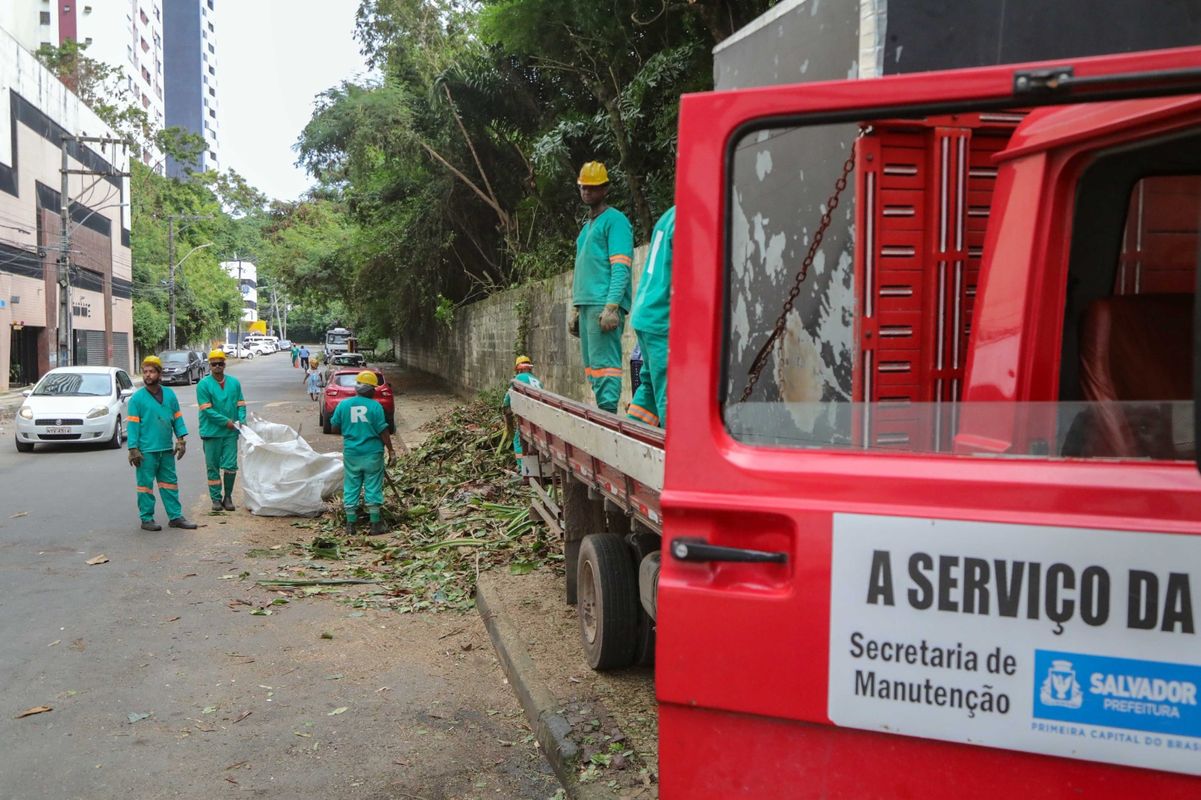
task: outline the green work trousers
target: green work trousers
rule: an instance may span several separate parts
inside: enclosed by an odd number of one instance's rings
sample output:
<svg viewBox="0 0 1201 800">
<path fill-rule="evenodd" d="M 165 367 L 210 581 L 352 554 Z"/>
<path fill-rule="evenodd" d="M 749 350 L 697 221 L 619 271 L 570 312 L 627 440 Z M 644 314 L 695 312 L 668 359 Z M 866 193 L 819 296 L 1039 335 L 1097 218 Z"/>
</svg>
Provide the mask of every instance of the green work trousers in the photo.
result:
<svg viewBox="0 0 1201 800">
<path fill-rule="evenodd" d="M 154 521 L 156 504 L 153 491 L 154 482 L 157 481 L 162 502 L 169 520 L 176 519 L 182 516 L 182 509 L 180 504 L 174 454 L 171 450 L 142 453 L 143 461 L 136 469 L 137 493 L 137 502 L 141 520 L 145 522 Z"/>
<path fill-rule="evenodd" d="M 603 304 L 579 306 L 579 329 L 582 359 L 584 363 L 586 377 L 592 388 L 599 409 L 616 413 L 621 392 L 623 370 L 621 364 L 621 337 L 624 326 L 625 312 L 619 309 L 619 326 L 610 332 L 603 332 L 599 325 L 599 317 L 604 308 Z"/>
<path fill-rule="evenodd" d="M 231 495 L 237 472 L 238 436 L 204 438 L 202 441 L 207 473 L 208 488 L 212 502 L 221 502 L 223 495 Z M 225 472 L 224 485 L 221 476 L 221 471 Z"/>
<path fill-rule="evenodd" d="M 665 427 L 667 400 L 666 396 L 667 374 L 667 335 L 661 334 L 635 331 L 642 353 L 642 364 L 640 372 L 640 384 L 628 406 L 627 413 L 629 417 L 654 426 Z"/>
<path fill-rule="evenodd" d="M 383 488 L 385 465 L 385 455 L 382 451 L 378 453 L 367 455 L 344 453 L 344 481 L 343 496 L 344 506 L 348 520 L 355 521 L 361 496 L 369 512 L 375 511 L 373 518 L 377 517 L 379 508 L 383 503 Z"/>
</svg>

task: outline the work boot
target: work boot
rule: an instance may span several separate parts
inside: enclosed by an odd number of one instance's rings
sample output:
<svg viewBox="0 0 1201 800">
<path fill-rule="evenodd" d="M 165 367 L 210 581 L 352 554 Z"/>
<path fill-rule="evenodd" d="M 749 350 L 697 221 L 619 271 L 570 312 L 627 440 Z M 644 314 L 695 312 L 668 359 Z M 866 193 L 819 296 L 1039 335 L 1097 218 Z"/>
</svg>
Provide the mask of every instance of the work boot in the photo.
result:
<svg viewBox="0 0 1201 800">
<path fill-rule="evenodd" d="M 193 530 L 198 528 L 197 524 L 188 520 L 183 516 L 170 520 L 168 524 L 170 528 L 176 528 L 188 530 Z"/>
<path fill-rule="evenodd" d="M 211 511 L 215 513 L 216 512 L 222 512 L 225 510 L 222 502 L 214 500 L 211 505 Z"/>
<path fill-rule="evenodd" d="M 351 537 L 356 536 L 356 521 L 347 520 L 344 531 L 346 536 Z"/>
<path fill-rule="evenodd" d="M 374 536 L 384 534 L 388 532 L 388 530 L 385 524 L 382 520 L 376 520 L 371 522 L 370 529 L 368 535 Z"/>
<path fill-rule="evenodd" d="M 140 525 L 140 529 L 147 531 L 161 531 L 162 529 L 161 525 L 152 520 L 148 521 L 142 521 Z"/>
<path fill-rule="evenodd" d="M 231 494 L 225 494 L 221 504 L 222 508 L 226 511 L 235 511 L 235 506 L 233 502 Z"/>
</svg>

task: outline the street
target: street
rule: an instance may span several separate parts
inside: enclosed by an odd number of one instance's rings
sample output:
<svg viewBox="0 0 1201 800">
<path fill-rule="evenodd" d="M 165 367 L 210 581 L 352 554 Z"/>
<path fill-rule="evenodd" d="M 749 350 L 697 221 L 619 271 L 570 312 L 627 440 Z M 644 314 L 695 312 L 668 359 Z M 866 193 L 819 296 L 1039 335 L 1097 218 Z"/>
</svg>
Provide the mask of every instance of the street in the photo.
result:
<svg viewBox="0 0 1201 800">
<path fill-rule="evenodd" d="M 194 386 L 177 386 L 189 432 L 187 455 L 177 466 L 185 514 L 203 526 L 195 532 L 169 530 L 159 502 L 160 533 L 138 531 L 133 475 L 124 450 L 40 445 L 31 455 L 14 451 L 9 425 L 0 444 L 0 643 L 0 799 L 153 797 L 196 798 L 245 792 L 264 797 L 387 798 L 549 798 L 558 786 L 535 746 L 475 614 L 402 615 L 374 610 L 356 611 L 330 597 L 273 605 L 271 593 L 253 584 L 253 548 L 276 548 L 298 536 L 289 519 L 256 519 L 240 508 L 232 514 L 209 514 Z M 242 380 L 250 411 L 295 426 L 321 450 L 337 446 L 337 439 L 316 433 L 316 411 L 285 353 L 232 363 L 229 372 Z M 453 400 L 436 390 L 419 387 L 397 398 L 401 435 Z M 18 719 L 19 714 L 39 705 L 52 710 Z M 102 554 L 108 563 L 84 563 Z M 251 615 L 265 605 L 272 613 Z"/>
</svg>

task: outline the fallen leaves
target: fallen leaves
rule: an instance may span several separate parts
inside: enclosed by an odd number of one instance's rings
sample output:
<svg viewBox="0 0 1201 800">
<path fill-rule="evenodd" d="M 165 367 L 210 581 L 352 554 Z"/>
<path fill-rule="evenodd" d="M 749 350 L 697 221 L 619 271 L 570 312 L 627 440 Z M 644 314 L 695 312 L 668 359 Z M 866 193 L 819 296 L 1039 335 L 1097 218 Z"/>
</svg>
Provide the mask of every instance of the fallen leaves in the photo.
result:
<svg viewBox="0 0 1201 800">
<path fill-rule="evenodd" d="M 242 721 L 248 717 L 253 713 L 251 710 L 246 710 L 241 713 L 238 717 L 233 720 L 233 724 L 236 724 Z"/>
<path fill-rule="evenodd" d="M 10 519 L 22 518 L 28 516 L 29 512 L 27 511 L 21 511 L 10 515 Z"/>
<path fill-rule="evenodd" d="M 344 713 L 350 709 L 347 707 L 339 707 L 327 713 L 327 716 L 331 716 L 340 715 Z"/>
<path fill-rule="evenodd" d="M 127 719 L 129 724 L 134 724 L 150 717 L 151 713 L 131 712 L 127 714 Z"/>
<path fill-rule="evenodd" d="M 19 719 L 52 711 L 52 707 L 46 706 L 34 706 L 16 715 L 15 719 Z"/>
<path fill-rule="evenodd" d="M 85 561 L 86 565 L 98 565 L 102 564 L 109 563 L 109 559 L 105 554 L 101 554 Z"/>
</svg>

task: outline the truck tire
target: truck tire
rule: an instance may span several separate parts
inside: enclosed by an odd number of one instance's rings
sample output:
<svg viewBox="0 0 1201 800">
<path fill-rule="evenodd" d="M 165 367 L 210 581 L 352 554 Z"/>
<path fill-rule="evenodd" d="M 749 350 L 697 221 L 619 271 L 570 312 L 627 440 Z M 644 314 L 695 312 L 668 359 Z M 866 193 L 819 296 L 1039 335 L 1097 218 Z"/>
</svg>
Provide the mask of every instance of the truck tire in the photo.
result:
<svg viewBox="0 0 1201 800">
<path fill-rule="evenodd" d="M 577 579 L 580 547 L 584 536 L 604 531 L 603 503 L 590 498 L 588 486 L 580 481 L 572 479 L 570 475 L 565 475 L 561 483 L 563 491 L 562 499 L 564 537 L 565 598 L 568 605 L 575 605 L 577 601 Z"/>
<path fill-rule="evenodd" d="M 604 670 L 628 667 L 634 662 L 639 644 L 640 614 L 636 569 L 627 546 L 620 536 L 608 534 L 592 534 L 584 538 L 580 549 L 577 582 L 577 610 L 581 640 L 587 661 L 593 669 Z"/>
</svg>

